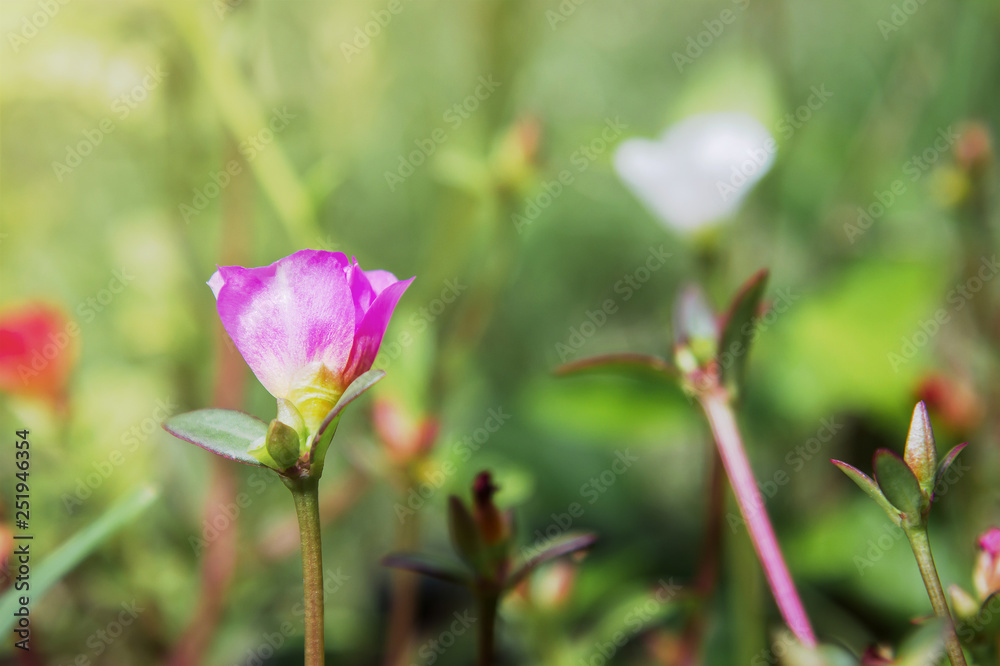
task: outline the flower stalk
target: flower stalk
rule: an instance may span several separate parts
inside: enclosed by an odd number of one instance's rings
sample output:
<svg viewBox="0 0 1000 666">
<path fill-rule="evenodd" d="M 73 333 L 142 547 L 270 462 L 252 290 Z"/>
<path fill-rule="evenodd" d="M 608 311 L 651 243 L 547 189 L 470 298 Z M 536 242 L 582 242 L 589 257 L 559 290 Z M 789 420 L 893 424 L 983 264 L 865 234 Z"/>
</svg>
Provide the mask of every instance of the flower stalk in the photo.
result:
<svg viewBox="0 0 1000 666">
<path fill-rule="evenodd" d="M 966 666 L 965 656 L 957 635 L 954 620 L 951 614 L 933 557 L 925 524 L 911 527 L 905 527 L 904 531 L 910 543 L 936 616 L 942 619 L 945 625 L 945 646 L 952 666 Z"/>
<path fill-rule="evenodd" d="M 816 638 L 779 547 L 745 451 L 741 436 L 726 391 L 720 389 L 700 394 L 698 398 L 709 422 L 724 466 L 728 475 L 751 539 L 780 612 L 786 623 L 802 645 L 811 648 L 816 646 Z"/>
<path fill-rule="evenodd" d="M 324 599 L 321 534 L 319 515 L 318 488 L 318 479 L 314 478 L 284 480 L 292 493 L 299 525 L 302 557 L 305 617 L 305 666 L 323 666 L 325 659 L 324 634 Z"/>
<path fill-rule="evenodd" d="M 478 606 L 477 657 L 477 666 L 492 666 L 495 647 L 495 629 L 499 596 L 494 593 L 481 593 L 477 600 Z"/>
</svg>

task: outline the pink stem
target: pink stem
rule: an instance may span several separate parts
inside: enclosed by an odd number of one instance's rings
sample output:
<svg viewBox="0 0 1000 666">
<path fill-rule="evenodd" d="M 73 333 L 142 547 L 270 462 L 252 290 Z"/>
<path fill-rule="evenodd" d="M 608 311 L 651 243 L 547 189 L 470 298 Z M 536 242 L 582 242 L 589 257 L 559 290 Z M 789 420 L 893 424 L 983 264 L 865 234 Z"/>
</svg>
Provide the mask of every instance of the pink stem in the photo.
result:
<svg viewBox="0 0 1000 666">
<path fill-rule="evenodd" d="M 757 554 L 780 612 L 788 626 L 804 646 L 811 648 L 816 647 L 816 640 L 811 626 L 782 555 L 746 454 L 731 406 L 725 393 L 718 391 L 704 394 L 700 401 L 711 426 L 718 449 Z"/>
</svg>

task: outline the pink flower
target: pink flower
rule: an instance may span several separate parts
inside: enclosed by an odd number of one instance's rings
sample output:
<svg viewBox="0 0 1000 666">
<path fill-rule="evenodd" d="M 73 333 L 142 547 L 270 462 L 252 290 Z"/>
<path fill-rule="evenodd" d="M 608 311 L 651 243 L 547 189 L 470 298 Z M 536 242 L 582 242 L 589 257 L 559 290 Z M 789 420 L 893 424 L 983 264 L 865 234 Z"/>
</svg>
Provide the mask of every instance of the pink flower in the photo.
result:
<svg viewBox="0 0 1000 666">
<path fill-rule="evenodd" d="M 981 600 L 985 601 L 994 593 L 1000 591 L 1000 529 L 993 527 L 982 534 L 978 541 L 979 553 L 974 573 L 974 583 Z"/>
<path fill-rule="evenodd" d="M 352 381 L 372 367 L 395 306 L 413 279 L 401 281 L 385 270 L 363 271 L 354 259 L 349 261 L 343 253 L 304 249 L 263 268 L 220 267 L 208 282 L 216 297 L 219 315 L 224 327 L 258 380 L 278 400 L 279 420 L 297 430 L 304 437 L 314 432 Z"/>
</svg>

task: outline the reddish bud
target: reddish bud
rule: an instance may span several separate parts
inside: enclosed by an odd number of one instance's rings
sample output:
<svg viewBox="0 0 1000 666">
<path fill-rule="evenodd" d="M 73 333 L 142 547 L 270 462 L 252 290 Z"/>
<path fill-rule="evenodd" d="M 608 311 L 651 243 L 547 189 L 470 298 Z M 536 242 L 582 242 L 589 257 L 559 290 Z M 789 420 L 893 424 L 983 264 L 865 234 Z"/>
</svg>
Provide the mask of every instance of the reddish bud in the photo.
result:
<svg viewBox="0 0 1000 666">
<path fill-rule="evenodd" d="M 373 420 L 376 432 L 386 447 L 390 457 L 395 463 L 405 464 L 427 455 L 433 449 L 439 430 L 439 422 L 431 417 L 415 418 L 397 403 L 389 399 L 379 398 L 375 403 L 373 410 Z"/>
<path fill-rule="evenodd" d="M 474 505 L 474 515 L 485 545 L 494 545 L 506 539 L 509 533 L 508 527 L 502 515 L 493 502 L 493 497 L 500 488 L 493 483 L 490 472 L 479 472 L 473 483 L 472 490 Z"/>
</svg>

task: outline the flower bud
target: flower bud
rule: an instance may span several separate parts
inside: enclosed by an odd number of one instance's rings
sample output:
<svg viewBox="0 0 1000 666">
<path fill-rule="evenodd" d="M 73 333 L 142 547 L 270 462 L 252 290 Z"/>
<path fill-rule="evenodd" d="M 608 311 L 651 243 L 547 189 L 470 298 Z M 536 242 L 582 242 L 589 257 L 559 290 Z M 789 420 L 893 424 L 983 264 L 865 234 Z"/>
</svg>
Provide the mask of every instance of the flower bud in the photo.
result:
<svg viewBox="0 0 1000 666">
<path fill-rule="evenodd" d="M 993 594 L 1000 591 L 1000 528 L 993 527 L 980 536 L 978 543 L 979 553 L 973 576 L 975 587 L 980 599 L 985 600 Z"/>
<path fill-rule="evenodd" d="M 495 545 L 505 540 L 509 535 L 509 528 L 503 516 L 493 502 L 493 496 L 500 488 L 493 483 L 490 473 L 485 471 L 478 474 L 473 483 L 474 515 L 484 542 L 488 546 Z"/>
</svg>

